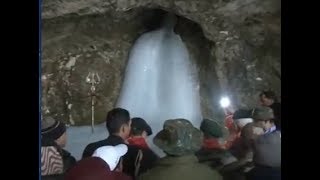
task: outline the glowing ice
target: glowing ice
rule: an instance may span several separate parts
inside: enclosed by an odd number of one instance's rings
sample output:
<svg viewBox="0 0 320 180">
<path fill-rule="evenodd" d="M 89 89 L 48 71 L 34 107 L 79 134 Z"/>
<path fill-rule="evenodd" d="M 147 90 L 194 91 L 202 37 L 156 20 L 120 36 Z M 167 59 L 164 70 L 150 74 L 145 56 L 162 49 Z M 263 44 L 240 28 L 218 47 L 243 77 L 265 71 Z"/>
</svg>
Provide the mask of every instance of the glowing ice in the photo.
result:
<svg viewBox="0 0 320 180">
<path fill-rule="evenodd" d="M 162 127 L 164 121 L 168 119 L 179 118 L 184 118 L 190 120 L 198 128 L 202 118 L 200 104 L 200 98 L 198 84 L 198 80 L 195 69 L 190 59 L 187 49 L 179 35 L 175 34 L 173 30 L 175 23 L 175 16 L 169 15 L 166 19 L 162 28 L 143 34 L 135 43 L 130 53 L 124 80 L 119 98 L 117 103 L 117 107 L 121 107 L 129 110 L 131 117 L 142 117 L 151 125 L 155 135 Z"/>
</svg>

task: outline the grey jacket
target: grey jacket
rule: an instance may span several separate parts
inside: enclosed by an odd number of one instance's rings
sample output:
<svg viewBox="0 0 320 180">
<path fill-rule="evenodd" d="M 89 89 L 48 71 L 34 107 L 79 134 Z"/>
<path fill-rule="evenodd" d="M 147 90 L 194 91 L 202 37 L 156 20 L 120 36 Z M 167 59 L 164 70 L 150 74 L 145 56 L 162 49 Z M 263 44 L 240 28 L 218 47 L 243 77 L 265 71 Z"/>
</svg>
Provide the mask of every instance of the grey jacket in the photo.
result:
<svg viewBox="0 0 320 180">
<path fill-rule="evenodd" d="M 265 166 L 279 168 L 281 167 L 281 132 L 277 131 L 274 131 L 274 132 L 260 136 L 254 142 L 254 155 L 253 160 L 255 164 Z"/>
</svg>

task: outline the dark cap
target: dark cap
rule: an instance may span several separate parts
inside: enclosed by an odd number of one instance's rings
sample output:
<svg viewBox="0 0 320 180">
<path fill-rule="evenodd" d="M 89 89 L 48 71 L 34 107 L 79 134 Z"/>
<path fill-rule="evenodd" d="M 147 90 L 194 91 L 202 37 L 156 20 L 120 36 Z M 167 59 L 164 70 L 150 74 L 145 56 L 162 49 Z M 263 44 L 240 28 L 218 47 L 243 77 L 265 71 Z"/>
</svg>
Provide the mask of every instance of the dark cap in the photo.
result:
<svg viewBox="0 0 320 180">
<path fill-rule="evenodd" d="M 252 113 L 252 118 L 257 121 L 261 121 L 274 119 L 274 113 L 272 109 L 268 107 L 262 106 L 264 107 L 259 107 L 254 109 Z"/>
<path fill-rule="evenodd" d="M 66 131 L 66 126 L 63 122 L 56 120 L 51 117 L 45 117 L 41 122 L 41 133 L 42 137 L 43 137 L 50 140 L 56 140 L 63 135 Z"/>
<path fill-rule="evenodd" d="M 252 117 L 253 109 L 238 109 L 240 110 L 236 110 L 233 115 L 233 119 L 235 120 L 237 119 L 250 118 Z"/>
<path fill-rule="evenodd" d="M 200 126 L 200 130 L 203 132 L 206 137 L 212 137 L 219 138 L 224 136 L 223 127 L 216 121 L 209 119 L 203 119 L 203 120 Z"/>
<path fill-rule="evenodd" d="M 134 131 L 146 131 L 148 136 L 152 135 L 152 130 L 150 126 L 148 125 L 144 119 L 137 117 L 133 118 L 131 120 L 131 129 Z"/>
</svg>

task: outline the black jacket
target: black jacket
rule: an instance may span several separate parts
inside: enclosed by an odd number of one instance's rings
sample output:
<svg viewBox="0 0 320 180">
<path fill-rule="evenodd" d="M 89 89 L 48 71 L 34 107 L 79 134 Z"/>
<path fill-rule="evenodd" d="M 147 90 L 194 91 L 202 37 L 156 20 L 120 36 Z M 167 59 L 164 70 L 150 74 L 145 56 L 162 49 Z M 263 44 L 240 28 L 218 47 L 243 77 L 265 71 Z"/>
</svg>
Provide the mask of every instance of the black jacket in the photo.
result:
<svg viewBox="0 0 320 180">
<path fill-rule="evenodd" d="M 140 164 L 137 171 L 137 175 L 139 175 L 145 172 L 153 167 L 155 163 L 156 162 L 161 158 L 155 154 L 152 150 L 147 148 L 143 148 L 133 145 L 128 145 L 129 149 L 127 154 L 124 156 L 123 165 L 123 172 L 124 172 L 129 175 L 135 179 L 135 173 L 137 166 L 136 167 L 136 162 L 138 155 L 139 151 L 141 151 L 142 156 L 139 164 Z"/>
<path fill-rule="evenodd" d="M 275 124 L 278 130 L 281 130 L 281 103 L 273 103 L 270 107 L 273 111 L 274 112 L 275 120 Z"/>
<path fill-rule="evenodd" d="M 114 146 L 120 144 L 125 144 L 124 140 L 121 137 L 113 135 L 110 135 L 107 139 L 95 142 L 88 144 L 84 150 L 83 154 L 82 155 L 82 159 L 87 157 L 91 157 L 95 150 L 103 146 L 111 145 Z"/>
</svg>

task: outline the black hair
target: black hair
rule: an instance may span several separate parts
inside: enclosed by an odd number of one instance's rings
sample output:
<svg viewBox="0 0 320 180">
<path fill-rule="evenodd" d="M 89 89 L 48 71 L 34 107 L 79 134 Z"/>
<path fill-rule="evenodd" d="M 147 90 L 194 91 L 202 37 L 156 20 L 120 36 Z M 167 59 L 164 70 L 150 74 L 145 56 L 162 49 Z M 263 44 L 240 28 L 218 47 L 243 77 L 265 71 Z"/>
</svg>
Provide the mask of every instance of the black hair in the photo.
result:
<svg viewBox="0 0 320 180">
<path fill-rule="evenodd" d="M 130 134 L 133 136 L 137 136 L 142 135 L 143 131 L 147 131 L 146 132 L 148 136 L 152 135 L 152 130 L 150 126 L 149 126 L 145 120 L 139 117 L 135 117 L 131 119 L 132 121 L 131 126 L 131 130 Z"/>
<path fill-rule="evenodd" d="M 266 98 L 274 100 L 276 102 L 277 102 L 277 98 L 275 92 L 271 91 L 272 90 L 268 90 L 266 91 L 262 91 L 259 96 L 260 97 L 262 97 L 264 94 Z"/>
<path fill-rule="evenodd" d="M 141 127 L 133 126 L 135 124 L 131 124 L 131 130 L 130 134 L 134 136 L 142 135 L 143 131 L 147 131 L 145 129 Z M 132 122 L 136 121 L 137 120 L 141 120 L 141 118 L 135 117 L 136 118 L 132 118 Z"/>
<path fill-rule="evenodd" d="M 133 136 L 137 136 L 142 135 L 143 131 L 145 131 L 145 130 L 134 128 L 132 128 L 130 134 Z"/>
<path fill-rule="evenodd" d="M 108 112 L 106 119 L 106 127 L 110 134 L 118 133 L 119 132 L 122 125 L 124 124 L 128 124 L 130 120 L 130 116 L 128 111 L 124 109 L 120 108 L 115 108 Z"/>
</svg>

